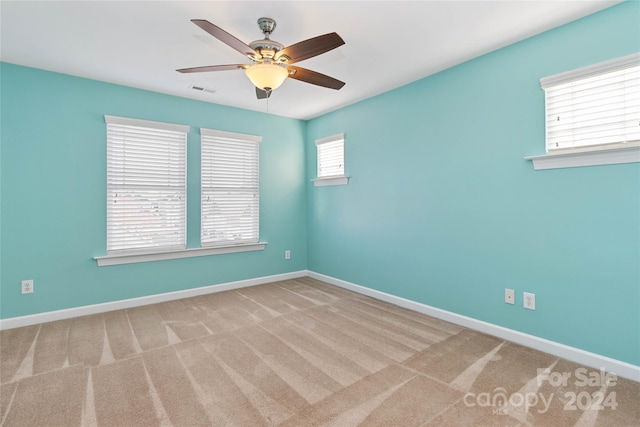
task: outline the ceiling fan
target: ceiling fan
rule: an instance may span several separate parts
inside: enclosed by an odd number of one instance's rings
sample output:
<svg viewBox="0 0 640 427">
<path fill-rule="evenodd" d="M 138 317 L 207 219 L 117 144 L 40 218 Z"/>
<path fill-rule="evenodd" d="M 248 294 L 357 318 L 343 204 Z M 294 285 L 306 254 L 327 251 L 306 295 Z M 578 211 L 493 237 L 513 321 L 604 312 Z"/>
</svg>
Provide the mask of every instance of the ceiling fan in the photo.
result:
<svg viewBox="0 0 640 427">
<path fill-rule="evenodd" d="M 289 65 L 322 54 L 345 44 L 342 38 L 335 32 L 308 39 L 286 47 L 280 43 L 270 39 L 271 33 L 275 30 L 276 24 L 275 20 L 265 17 L 258 19 L 258 24 L 264 35 L 264 39 L 253 41 L 248 45 L 222 29 L 206 20 L 198 19 L 190 20 L 195 24 L 211 35 L 249 58 L 254 64 L 238 64 L 205 66 L 179 69 L 175 71 L 183 73 L 190 73 L 244 69 L 247 76 L 255 86 L 258 99 L 269 98 L 272 91 L 279 87 L 287 77 L 315 85 L 338 90 L 343 87 L 345 83 L 329 76 L 307 69 Z"/>
</svg>

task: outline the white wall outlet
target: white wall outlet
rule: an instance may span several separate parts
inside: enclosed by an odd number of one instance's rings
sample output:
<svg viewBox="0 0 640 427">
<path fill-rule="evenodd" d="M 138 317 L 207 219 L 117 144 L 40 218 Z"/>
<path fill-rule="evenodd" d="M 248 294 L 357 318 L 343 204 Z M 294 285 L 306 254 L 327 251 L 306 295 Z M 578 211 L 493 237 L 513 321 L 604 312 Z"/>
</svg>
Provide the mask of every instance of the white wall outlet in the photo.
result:
<svg viewBox="0 0 640 427">
<path fill-rule="evenodd" d="M 285 253 L 285 259 L 288 260 L 291 258 L 291 252 L 290 250 L 286 250 Z"/>
<path fill-rule="evenodd" d="M 505 289 L 505 294 L 504 299 L 505 297 L 505 303 L 511 304 L 515 304 L 515 294 L 514 290 L 510 289 Z"/>
<path fill-rule="evenodd" d="M 523 295 L 523 307 L 527 309 L 534 310 L 536 305 L 535 300 L 535 294 L 531 293 L 524 292 Z"/>
<path fill-rule="evenodd" d="M 34 292 L 34 281 L 32 280 L 22 280 L 21 283 L 21 293 L 24 294 L 29 294 Z"/>
</svg>

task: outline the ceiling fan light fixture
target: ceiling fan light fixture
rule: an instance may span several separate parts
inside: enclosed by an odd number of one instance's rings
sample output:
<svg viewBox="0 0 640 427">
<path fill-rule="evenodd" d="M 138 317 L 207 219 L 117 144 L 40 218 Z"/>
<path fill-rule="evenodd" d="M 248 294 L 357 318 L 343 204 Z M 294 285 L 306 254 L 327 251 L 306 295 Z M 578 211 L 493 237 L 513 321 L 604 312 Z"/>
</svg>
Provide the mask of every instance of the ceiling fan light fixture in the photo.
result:
<svg viewBox="0 0 640 427">
<path fill-rule="evenodd" d="M 274 90 L 280 86 L 284 82 L 288 75 L 287 69 L 278 65 L 270 63 L 258 63 L 246 68 L 245 73 L 252 83 L 258 88 L 262 90 L 269 91 Z"/>
<path fill-rule="evenodd" d="M 181 73 L 191 73 L 243 69 L 250 80 L 256 88 L 256 95 L 258 99 L 269 98 L 271 92 L 279 87 L 288 77 L 302 82 L 337 90 L 342 88 L 345 83 L 332 77 L 307 69 L 290 65 L 319 55 L 339 47 L 345 44 L 344 40 L 336 33 L 330 33 L 304 40 L 286 47 L 280 43 L 269 38 L 275 27 L 275 21 L 270 18 L 259 18 L 258 24 L 264 35 L 263 39 L 255 41 L 248 45 L 222 29 L 208 21 L 201 19 L 192 19 L 192 22 L 206 32 L 253 61 L 254 65 L 244 64 L 214 65 L 177 69 Z"/>
</svg>

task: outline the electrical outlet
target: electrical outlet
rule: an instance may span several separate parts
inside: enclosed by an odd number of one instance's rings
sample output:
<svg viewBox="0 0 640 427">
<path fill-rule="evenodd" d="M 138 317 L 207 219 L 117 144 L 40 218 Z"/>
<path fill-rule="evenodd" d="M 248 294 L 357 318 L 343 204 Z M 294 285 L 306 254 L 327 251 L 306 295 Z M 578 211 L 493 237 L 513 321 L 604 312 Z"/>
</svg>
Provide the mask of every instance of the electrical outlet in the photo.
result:
<svg viewBox="0 0 640 427">
<path fill-rule="evenodd" d="M 285 259 L 288 260 L 291 258 L 291 252 L 290 250 L 286 250 L 285 253 Z"/>
<path fill-rule="evenodd" d="M 28 294 L 33 293 L 34 289 L 34 281 L 32 280 L 22 280 L 21 283 L 21 293 L 24 294 Z"/>
<path fill-rule="evenodd" d="M 505 289 L 505 303 L 511 304 L 515 304 L 515 294 L 514 290 L 510 289 Z"/>
<path fill-rule="evenodd" d="M 527 309 L 533 310 L 537 309 L 534 307 L 536 306 L 535 299 L 535 294 L 531 293 L 524 292 L 523 295 L 523 307 Z"/>
</svg>

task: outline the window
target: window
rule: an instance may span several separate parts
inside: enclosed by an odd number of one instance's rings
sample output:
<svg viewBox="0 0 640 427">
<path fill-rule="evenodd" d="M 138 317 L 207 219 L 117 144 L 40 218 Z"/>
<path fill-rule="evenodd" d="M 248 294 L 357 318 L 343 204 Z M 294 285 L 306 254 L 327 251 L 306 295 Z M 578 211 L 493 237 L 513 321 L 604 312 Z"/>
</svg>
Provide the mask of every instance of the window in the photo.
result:
<svg viewBox="0 0 640 427">
<path fill-rule="evenodd" d="M 317 179 L 313 181 L 315 186 L 332 185 L 339 185 L 348 183 L 348 179 L 345 175 L 344 154 L 344 134 L 340 134 L 317 140 L 315 142 L 317 149 Z"/>
<path fill-rule="evenodd" d="M 130 253 L 151 253 L 186 248 L 186 139 L 189 126 L 178 125 L 110 116 L 105 116 L 107 127 L 107 254 Z"/>
<path fill-rule="evenodd" d="M 546 155 L 526 157 L 525 159 L 533 161 L 534 170 L 640 162 L 640 52 L 631 55 L 544 78 L 540 82 L 545 93 Z"/>
<path fill-rule="evenodd" d="M 246 243 L 257 243 L 259 238 L 259 145 L 262 137 L 201 128 L 201 246 L 219 246 Z"/>
<path fill-rule="evenodd" d="M 546 144 L 547 152 L 556 152 L 594 147 L 611 147 L 615 144 L 623 144 L 640 141 L 640 55 L 631 55 L 626 57 L 541 79 L 541 85 L 545 92 L 546 108 Z"/>
</svg>

